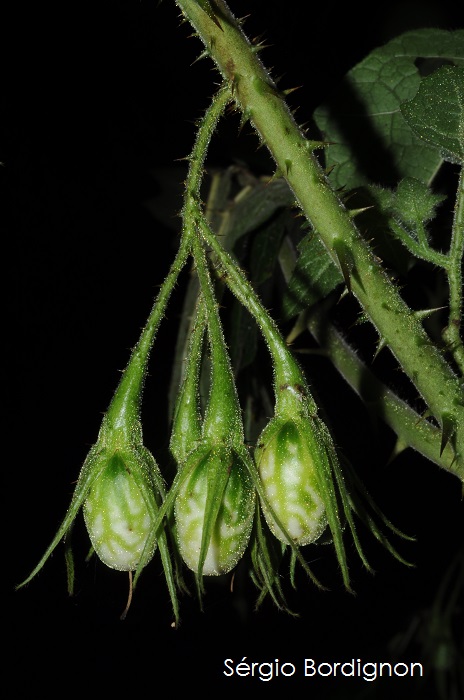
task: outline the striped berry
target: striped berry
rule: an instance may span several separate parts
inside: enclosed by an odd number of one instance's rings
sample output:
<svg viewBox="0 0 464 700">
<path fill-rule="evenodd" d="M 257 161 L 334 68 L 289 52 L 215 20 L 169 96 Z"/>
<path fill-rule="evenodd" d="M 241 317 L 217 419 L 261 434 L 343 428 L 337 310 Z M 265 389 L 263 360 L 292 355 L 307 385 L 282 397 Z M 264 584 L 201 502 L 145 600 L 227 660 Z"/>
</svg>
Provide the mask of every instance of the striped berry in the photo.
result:
<svg viewBox="0 0 464 700">
<path fill-rule="evenodd" d="M 176 530 L 180 552 L 186 564 L 191 570 L 208 575 L 221 575 L 227 573 L 235 567 L 245 551 L 250 535 L 253 520 L 255 499 L 253 485 L 246 466 L 240 456 L 232 449 L 222 446 L 208 448 L 204 446 L 192 452 L 183 469 L 190 473 L 183 482 L 175 502 Z"/>
<path fill-rule="evenodd" d="M 137 568 L 149 534 L 152 521 L 149 498 L 151 498 L 143 470 L 138 467 L 134 469 L 134 459 L 127 460 L 127 455 L 119 451 L 115 451 L 100 474 L 93 483 L 83 506 L 84 518 L 92 544 L 98 556 L 108 567 L 123 571 L 132 571 Z"/>
<path fill-rule="evenodd" d="M 269 527 L 275 536 L 284 543 L 288 543 L 289 537 L 297 545 L 306 545 L 318 539 L 327 525 L 327 515 L 318 475 L 319 461 L 325 457 L 311 427 L 310 418 L 300 418 L 293 420 L 286 418 L 276 417 L 266 426 L 261 435 L 254 455 L 265 495 L 262 505 L 264 514 Z"/>
</svg>

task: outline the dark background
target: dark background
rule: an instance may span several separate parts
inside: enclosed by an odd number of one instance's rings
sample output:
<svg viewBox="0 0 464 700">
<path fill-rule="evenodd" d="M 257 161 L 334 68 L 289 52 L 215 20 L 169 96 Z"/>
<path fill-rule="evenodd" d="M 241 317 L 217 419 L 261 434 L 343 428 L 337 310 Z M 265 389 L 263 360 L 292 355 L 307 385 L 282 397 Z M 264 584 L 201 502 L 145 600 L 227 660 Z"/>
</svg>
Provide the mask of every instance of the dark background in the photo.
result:
<svg viewBox="0 0 464 700">
<path fill-rule="evenodd" d="M 182 627 L 172 630 L 170 602 L 157 559 L 142 576 L 126 621 L 119 620 L 127 595 L 127 577 L 94 561 L 85 565 L 88 541 L 80 518 L 76 526 L 76 595 L 68 598 L 63 553 L 59 547 L 36 579 L 19 592 L 12 591 L 38 561 L 66 511 L 81 464 L 97 435 L 100 421 L 176 250 L 180 185 L 185 174 L 180 160 L 190 152 L 194 136 L 194 121 L 201 116 L 219 80 L 209 61 L 194 62 L 201 47 L 186 24 L 181 24 L 173 0 L 160 3 L 134 1 L 26 8 L 4 25 L 8 59 L 3 91 L 0 167 L 4 197 L 4 269 L 8 283 L 6 362 L 5 503 L 11 552 L 7 554 L 7 617 L 12 623 L 9 647 L 18 697 L 32 688 L 59 695 L 74 687 L 155 692 L 162 677 L 173 687 L 185 680 L 193 688 L 267 690 L 280 682 L 263 683 L 256 678 L 228 679 L 222 675 L 224 659 L 292 662 L 298 673 L 278 686 L 291 691 L 306 690 L 311 697 L 440 697 L 432 676 L 417 687 L 409 682 L 317 681 L 303 678 L 303 658 L 332 662 L 350 660 L 389 661 L 393 656 L 392 640 L 403 633 L 403 660 L 422 662 L 433 672 L 425 644 L 432 639 L 427 623 L 440 583 L 454 556 L 460 551 L 462 508 L 459 481 L 408 450 L 387 466 L 394 437 L 382 427 L 375 433 L 367 413 L 321 359 L 309 367 L 324 390 L 336 397 L 332 416 L 340 443 L 350 454 L 383 508 L 401 529 L 418 537 L 415 545 L 405 543 L 403 553 L 415 562 L 415 569 L 405 569 L 365 534 L 361 535 L 377 574 L 368 575 L 349 551 L 356 597 L 343 591 L 330 548 L 314 549 L 314 571 L 330 583 L 330 592 L 319 592 L 299 574 L 296 592 L 284 581 L 291 605 L 301 617 L 291 618 L 267 603 L 254 613 L 255 591 L 241 569 L 232 595 L 227 580 L 210 581 L 202 612 L 194 596 L 181 600 Z M 463 26 L 456 2 L 390 2 L 385 9 L 373 6 L 266 2 L 230 3 L 237 16 L 252 13 L 243 27 L 250 37 L 262 34 L 269 46 L 261 57 L 284 87 L 302 86 L 289 100 L 303 123 L 345 72 L 374 48 L 407 29 L 431 26 L 453 29 Z M 144 401 L 144 434 L 147 445 L 161 461 L 169 440 L 165 410 L 170 368 L 183 289 L 181 279 L 154 347 Z M 238 120 L 232 115 L 212 143 L 209 166 L 243 162 L 261 172 L 270 170 L 267 155 L 247 129 L 238 137 Z"/>
</svg>

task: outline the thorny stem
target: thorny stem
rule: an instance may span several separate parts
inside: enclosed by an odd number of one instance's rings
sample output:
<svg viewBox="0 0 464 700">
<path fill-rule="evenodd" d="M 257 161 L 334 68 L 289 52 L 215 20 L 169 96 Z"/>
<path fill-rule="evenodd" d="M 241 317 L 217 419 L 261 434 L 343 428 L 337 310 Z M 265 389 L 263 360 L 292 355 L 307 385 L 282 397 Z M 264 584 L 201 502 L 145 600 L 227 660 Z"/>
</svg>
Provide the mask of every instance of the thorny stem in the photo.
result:
<svg viewBox="0 0 464 700">
<path fill-rule="evenodd" d="M 212 13 L 207 14 L 195 0 L 176 0 L 178 6 L 197 32 L 226 82 L 231 86 L 237 106 L 255 128 L 262 142 L 266 145 L 295 195 L 297 201 L 312 226 L 319 234 L 327 250 L 346 278 L 350 289 L 377 330 L 383 343 L 388 346 L 425 401 L 434 417 L 442 427 L 445 445 L 451 439 L 455 454 L 449 469 L 459 475 L 464 457 L 464 411 L 463 390 L 461 382 L 406 303 L 366 241 L 361 235 L 343 204 L 331 187 L 325 174 L 313 153 L 318 144 L 308 141 L 296 123 L 282 96 L 225 2 L 218 0 L 209 3 Z"/>
<path fill-rule="evenodd" d="M 460 334 L 460 330 L 462 319 L 462 294 L 463 284 L 462 267 L 464 255 L 464 167 L 462 167 L 460 173 L 452 232 L 452 237 L 449 254 L 450 263 L 448 270 L 449 292 L 449 304 L 450 310 L 448 327 L 443 331 L 443 336 L 460 370 L 464 375 L 464 346 Z"/>
</svg>

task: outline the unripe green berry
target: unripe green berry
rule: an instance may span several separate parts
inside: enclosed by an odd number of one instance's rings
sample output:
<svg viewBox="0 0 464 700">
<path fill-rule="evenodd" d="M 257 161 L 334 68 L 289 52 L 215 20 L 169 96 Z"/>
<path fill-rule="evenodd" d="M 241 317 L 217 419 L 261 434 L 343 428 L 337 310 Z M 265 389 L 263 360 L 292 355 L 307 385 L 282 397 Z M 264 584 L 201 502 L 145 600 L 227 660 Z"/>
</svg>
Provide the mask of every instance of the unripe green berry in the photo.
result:
<svg viewBox="0 0 464 700">
<path fill-rule="evenodd" d="M 247 469 L 240 456 L 230 448 L 222 446 L 209 448 L 203 446 L 191 454 L 184 467 L 190 474 L 183 483 L 175 502 L 176 529 L 179 547 L 183 559 L 191 570 L 198 572 L 203 541 L 205 537 L 208 545 L 201 573 L 205 575 L 222 575 L 232 570 L 241 558 L 247 546 L 253 521 L 255 498 L 253 485 Z"/>
<path fill-rule="evenodd" d="M 142 479 L 136 479 L 129 462 L 121 452 L 117 451 L 107 461 L 106 465 L 91 487 L 83 507 L 84 518 L 92 544 L 98 556 L 108 567 L 123 571 L 131 571 L 136 570 L 146 543 L 152 521 L 147 501 L 150 495 L 144 481 L 143 465 L 138 475 Z"/>
<path fill-rule="evenodd" d="M 275 417 L 266 427 L 260 436 L 255 454 L 255 459 L 267 502 L 262 503 L 263 511 L 268 525 L 272 532 L 281 542 L 288 543 L 289 536 L 296 545 L 302 546 L 317 540 L 323 532 L 327 524 L 326 509 L 320 486 L 318 475 L 318 461 L 323 457 L 311 427 L 311 418 L 292 419 Z M 275 515 L 287 533 L 285 533 L 276 521 Z"/>
</svg>

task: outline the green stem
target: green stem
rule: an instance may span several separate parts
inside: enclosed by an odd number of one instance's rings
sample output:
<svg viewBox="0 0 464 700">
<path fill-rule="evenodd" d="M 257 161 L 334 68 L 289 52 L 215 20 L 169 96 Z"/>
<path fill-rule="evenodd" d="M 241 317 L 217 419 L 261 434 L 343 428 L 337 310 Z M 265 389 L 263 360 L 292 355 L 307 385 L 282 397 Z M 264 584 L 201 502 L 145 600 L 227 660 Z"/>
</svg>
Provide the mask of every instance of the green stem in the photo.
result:
<svg viewBox="0 0 464 700">
<path fill-rule="evenodd" d="M 418 240 L 416 240 L 408 233 L 404 229 L 401 225 L 392 219 L 389 224 L 391 229 L 394 234 L 413 255 L 418 258 L 424 260 L 442 268 L 448 270 L 450 263 L 449 256 L 434 250 L 429 246 L 425 235 L 425 229 L 421 226 L 418 230 Z"/>
<path fill-rule="evenodd" d="M 105 419 L 114 428 L 125 430 L 139 417 L 141 393 L 149 355 L 160 323 L 164 316 L 167 303 L 180 273 L 188 258 L 191 247 L 191 232 L 184 228 L 178 252 L 167 276 L 161 287 L 145 327 L 133 352 L 116 391 Z M 223 111 L 230 98 L 230 94 L 224 86 L 217 94 L 201 123 L 190 159 L 189 171 L 186 186 L 185 203 L 183 213 L 185 220 L 185 208 L 189 202 L 200 202 L 200 186 L 203 175 L 204 160 L 212 134 Z"/>
<path fill-rule="evenodd" d="M 200 189 L 204 171 L 204 163 L 211 137 L 226 106 L 231 99 L 230 91 L 223 85 L 214 98 L 198 127 L 197 136 L 190 158 L 190 165 L 186 183 L 182 213 L 183 221 L 183 238 L 189 241 L 194 259 L 206 310 L 212 361 L 211 389 L 203 426 L 203 434 L 215 439 L 226 440 L 230 434 L 238 437 L 239 441 L 243 441 L 243 432 L 237 393 L 222 328 L 217 302 L 213 288 L 203 245 L 197 231 L 199 217 L 203 217 L 200 206 Z"/>
<path fill-rule="evenodd" d="M 460 334 L 460 330 L 462 318 L 462 296 L 463 282 L 462 269 L 464 253 L 464 168 L 461 168 L 458 186 L 449 257 L 450 263 L 448 271 L 449 291 L 449 302 L 450 310 L 448 327 L 443 331 L 443 336 L 462 374 L 464 374 L 464 346 Z"/>
<path fill-rule="evenodd" d="M 191 204 L 196 204 L 200 202 L 200 189 L 204 173 L 204 164 L 211 138 L 224 111 L 227 105 L 232 99 L 230 90 L 225 83 L 215 95 L 205 114 L 198 123 L 196 138 L 192 152 L 189 158 L 189 169 L 187 177 L 184 198 L 184 206 L 182 212 L 184 222 L 186 219 L 186 215 Z"/>
<path fill-rule="evenodd" d="M 205 253 L 201 239 L 195 235 L 192 247 L 196 266 L 207 314 L 208 331 L 210 343 L 212 371 L 210 395 L 205 416 L 203 432 L 204 435 L 222 441 L 227 441 L 229 435 L 239 436 L 239 441 L 243 442 L 243 434 L 240 410 L 233 374 L 224 337 L 216 298 L 214 292 Z"/>
<path fill-rule="evenodd" d="M 104 420 L 115 429 L 120 429 L 124 432 L 132 429 L 134 421 L 139 418 L 142 389 L 147 367 L 148 357 L 161 321 L 164 316 L 167 304 L 179 275 L 188 258 L 189 250 L 189 240 L 184 237 L 181 241 L 177 254 L 160 289 L 147 322 L 137 343 L 133 350 L 127 366 L 122 376 Z"/>
<path fill-rule="evenodd" d="M 203 237 L 214 253 L 219 267 L 222 271 L 226 282 L 231 290 L 256 321 L 266 341 L 273 360 L 274 368 L 274 379 L 276 392 L 276 409 L 281 413 L 284 409 L 284 402 L 289 400 L 293 411 L 293 402 L 292 391 L 278 391 L 284 388 L 301 388 L 308 401 L 308 407 L 311 413 L 317 414 L 317 407 L 309 392 L 304 374 L 291 353 L 275 322 L 264 307 L 253 287 L 231 257 L 222 247 L 204 217 L 200 216 L 199 224 Z"/>
<path fill-rule="evenodd" d="M 216 64 L 221 74 L 232 88 L 235 100 L 244 117 L 250 120 L 287 180 L 308 220 L 320 236 L 330 255 L 346 276 L 348 270 L 350 287 L 385 344 L 389 346 L 405 373 L 409 376 L 426 402 L 431 412 L 442 427 L 452 425 L 451 433 L 457 461 L 464 459 L 464 418 L 463 391 L 460 381 L 437 347 L 433 343 L 412 311 L 405 303 L 400 294 L 366 241 L 361 235 L 338 196 L 332 189 L 324 172 L 313 154 L 316 144 L 307 140 L 295 121 L 283 98 L 236 20 L 223 0 L 208 3 L 214 14 L 213 20 L 194 0 L 176 0 L 178 6 L 193 26 Z"/>
</svg>

